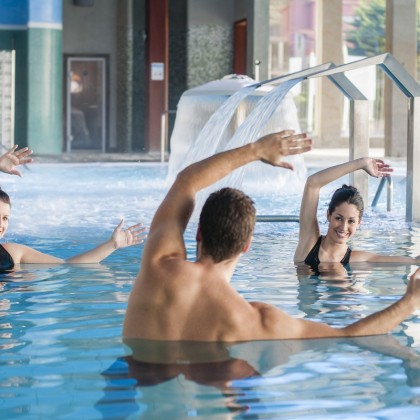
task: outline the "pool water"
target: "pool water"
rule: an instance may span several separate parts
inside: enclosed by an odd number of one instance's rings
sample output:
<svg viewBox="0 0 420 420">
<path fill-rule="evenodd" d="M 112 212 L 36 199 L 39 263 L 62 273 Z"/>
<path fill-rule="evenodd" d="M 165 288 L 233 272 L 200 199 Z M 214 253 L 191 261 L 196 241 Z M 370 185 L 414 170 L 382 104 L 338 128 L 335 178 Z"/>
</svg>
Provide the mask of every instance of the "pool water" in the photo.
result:
<svg viewBox="0 0 420 420">
<path fill-rule="evenodd" d="M 414 314 L 388 335 L 347 340 L 301 340 L 256 342 L 221 346 L 221 359 L 214 361 L 145 367 L 130 358 L 131 350 L 121 339 L 122 324 L 128 297 L 137 272 L 142 245 L 117 251 L 101 264 L 48 266 L 23 265 L 14 272 L 0 276 L 0 419 L 108 419 L 135 418 L 156 419 L 197 417 L 221 419 L 240 418 L 369 419 L 420 418 L 420 321 Z M 0 183 L 12 198 L 12 217 L 5 241 L 15 241 L 64 258 L 87 249 L 108 238 L 122 216 L 128 225 L 141 221 L 147 225 L 167 189 L 165 164 L 32 164 L 21 179 L 3 176 Z M 294 316 L 341 326 L 351 323 L 394 302 L 403 294 L 408 276 L 416 268 L 410 265 L 384 264 L 380 266 L 360 264 L 345 272 L 314 275 L 295 266 L 292 261 L 299 225 L 292 223 L 258 223 L 252 248 L 240 261 L 232 281 L 233 286 L 248 300 L 261 300 L 277 306 Z M 416 256 L 420 254 L 420 228 L 404 223 L 404 178 L 397 173 L 395 177 L 394 210 L 386 214 L 385 194 L 375 211 L 367 211 L 361 230 L 352 241 L 352 246 L 384 253 Z M 298 214 L 300 193 L 273 196 L 268 190 L 246 185 L 255 200 L 259 214 Z M 341 180 L 322 191 L 320 214 L 321 230 L 326 231 L 325 211 L 328 198 Z M 194 220 L 185 233 L 189 258 L 194 259 Z M 374 194 L 378 180 L 371 180 L 370 193 Z"/>
</svg>

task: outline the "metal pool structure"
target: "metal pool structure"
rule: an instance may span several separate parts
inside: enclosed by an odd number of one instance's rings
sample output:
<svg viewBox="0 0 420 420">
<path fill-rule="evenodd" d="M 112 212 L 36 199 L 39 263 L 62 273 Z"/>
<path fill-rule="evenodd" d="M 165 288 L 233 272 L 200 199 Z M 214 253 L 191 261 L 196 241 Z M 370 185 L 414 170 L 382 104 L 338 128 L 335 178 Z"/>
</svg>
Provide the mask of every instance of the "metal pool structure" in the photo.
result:
<svg viewBox="0 0 420 420">
<path fill-rule="evenodd" d="M 295 79 L 298 83 L 306 79 L 322 77 L 327 77 L 350 102 L 349 113 L 349 158 L 354 159 L 369 155 L 370 142 L 369 137 L 369 105 L 368 100 L 352 81 L 348 79 L 344 73 L 353 70 L 375 65 L 380 68 L 402 92 L 407 97 L 407 157 L 406 222 L 420 222 L 420 182 L 414 182 L 420 179 L 420 164 L 414 164 L 420 161 L 420 85 L 390 53 L 380 55 L 363 59 L 347 64 L 337 66 L 331 62 L 316 66 L 297 72 L 271 79 L 255 83 L 256 88 L 265 85 L 278 85 Z M 368 202 L 368 175 L 361 170 L 350 175 L 350 183 L 358 188 L 365 202 Z M 263 216 L 256 220 L 263 221 L 299 221 L 295 216 Z M 388 211 L 390 200 L 388 197 Z"/>
</svg>

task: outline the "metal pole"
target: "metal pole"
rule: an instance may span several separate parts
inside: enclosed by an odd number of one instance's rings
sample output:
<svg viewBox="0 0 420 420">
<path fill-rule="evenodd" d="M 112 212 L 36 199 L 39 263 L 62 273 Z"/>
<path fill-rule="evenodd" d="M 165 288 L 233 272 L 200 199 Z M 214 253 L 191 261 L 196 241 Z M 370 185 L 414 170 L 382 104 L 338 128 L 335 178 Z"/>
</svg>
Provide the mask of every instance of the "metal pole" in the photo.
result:
<svg viewBox="0 0 420 420">
<path fill-rule="evenodd" d="M 165 162 L 165 151 L 167 132 L 167 111 L 164 111 L 161 115 L 161 134 L 160 139 L 161 153 L 161 162 Z"/>
<path fill-rule="evenodd" d="M 387 185 L 387 210 L 389 213 L 392 209 L 393 201 L 393 181 L 391 176 L 387 177 L 386 178 L 388 182 Z"/>
<path fill-rule="evenodd" d="M 255 60 L 254 67 L 254 76 L 256 81 L 259 81 L 259 67 L 261 63 L 261 61 L 259 60 Z"/>
<path fill-rule="evenodd" d="M 369 156 L 369 104 L 367 100 L 350 100 L 350 116 L 349 139 L 349 145 L 350 147 L 349 156 L 351 160 L 357 159 L 363 157 Z M 350 174 L 350 183 L 358 189 L 365 203 L 368 203 L 368 174 L 364 171 L 357 171 Z"/>
<path fill-rule="evenodd" d="M 420 133 L 420 97 L 412 97 L 408 99 L 408 117 L 407 150 L 407 176 L 406 199 L 406 220 L 409 222 L 420 222 L 420 163 L 420 143 L 419 139 Z"/>
<path fill-rule="evenodd" d="M 256 220 L 258 222 L 299 222 L 299 216 L 289 215 L 257 215 Z"/>
</svg>

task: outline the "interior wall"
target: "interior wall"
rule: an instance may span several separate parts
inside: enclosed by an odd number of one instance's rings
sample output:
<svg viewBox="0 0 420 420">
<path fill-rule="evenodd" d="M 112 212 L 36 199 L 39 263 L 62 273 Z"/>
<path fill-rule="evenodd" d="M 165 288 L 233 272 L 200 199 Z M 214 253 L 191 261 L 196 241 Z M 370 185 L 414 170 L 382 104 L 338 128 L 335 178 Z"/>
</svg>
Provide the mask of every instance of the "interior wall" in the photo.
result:
<svg viewBox="0 0 420 420">
<path fill-rule="evenodd" d="M 210 1 L 206 0 L 188 0 L 189 7 L 188 8 L 188 22 L 189 26 L 194 25 L 205 25 L 209 24 L 227 26 L 231 26 L 234 20 L 235 10 L 235 0 L 214 0 Z"/>
<path fill-rule="evenodd" d="M 187 80 L 188 68 L 187 69 L 188 55 L 188 0 L 170 0 L 168 4 L 169 24 L 169 73 L 168 96 L 168 110 L 170 111 L 168 116 L 169 128 L 168 134 L 169 138 L 172 132 L 175 120 L 177 105 L 182 95 L 188 88 Z"/>
<path fill-rule="evenodd" d="M 234 7 L 234 21 L 238 21 L 243 19 L 247 19 L 247 73 L 251 78 L 256 78 L 256 71 L 255 62 L 257 59 L 260 63 L 258 67 L 259 80 L 264 80 L 268 78 L 269 68 L 269 59 L 268 55 L 269 51 L 269 0 L 235 0 Z"/>
<path fill-rule="evenodd" d="M 219 79 L 233 72 L 233 26 L 235 14 L 235 0 L 215 0 L 211 1 L 203 0 L 188 0 L 188 11 L 187 48 L 188 52 L 187 65 L 187 87 L 192 88 L 201 85 L 210 81 Z"/>
</svg>

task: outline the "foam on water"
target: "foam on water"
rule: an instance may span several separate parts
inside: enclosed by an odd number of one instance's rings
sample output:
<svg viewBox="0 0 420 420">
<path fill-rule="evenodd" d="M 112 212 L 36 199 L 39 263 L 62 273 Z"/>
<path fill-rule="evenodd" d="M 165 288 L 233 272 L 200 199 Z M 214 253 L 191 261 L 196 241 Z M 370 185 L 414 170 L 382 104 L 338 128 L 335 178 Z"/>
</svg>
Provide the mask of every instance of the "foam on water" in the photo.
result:
<svg viewBox="0 0 420 420">
<path fill-rule="evenodd" d="M 296 109 L 290 89 L 302 79 L 296 79 L 274 87 L 264 86 L 264 94 L 253 95 L 258 85 L 249 78 L 215 81 L 184 93 L 179 103 L 175 125 L 171 140 L 171 153 L 168 172 L 168 182 L 172 182 L 178 172 L 190 164 L 219 152 L 247 144 L 268 133 L 289 129 L 300 131 Z M 238 187 L 257 186 L 281 194 L 285 193 L 285 184 L 288 190 L 302 190 L 306 169 L 302 156 L 296 155 L 284 158 L 295 166 L 295 172 L 276 169 L 260 163 L 249 165 L 227 178 L 225 183 Z M 206 196 L 210 189 L 202 193 Z"/>
</svg>

